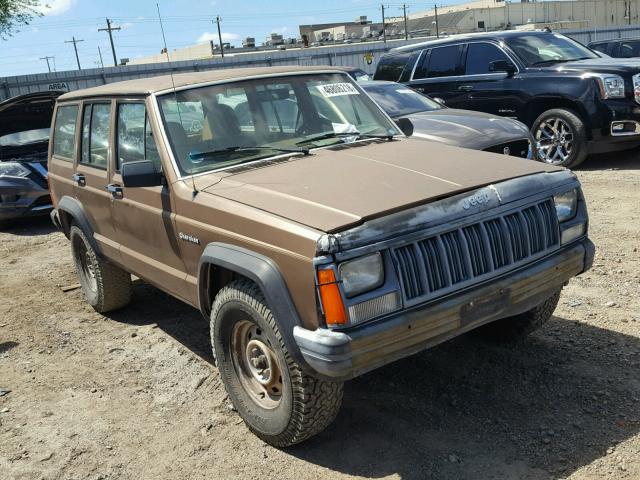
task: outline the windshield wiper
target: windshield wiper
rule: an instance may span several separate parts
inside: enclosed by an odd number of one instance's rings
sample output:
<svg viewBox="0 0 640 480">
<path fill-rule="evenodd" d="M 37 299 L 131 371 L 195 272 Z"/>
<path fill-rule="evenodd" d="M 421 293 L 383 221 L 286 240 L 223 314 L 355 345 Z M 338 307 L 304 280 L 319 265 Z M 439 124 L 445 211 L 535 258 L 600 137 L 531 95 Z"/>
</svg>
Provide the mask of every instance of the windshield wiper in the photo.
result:
<svg viewBox="0 0 640 480">
<path fill-rule="evenodd" d="M 327 132 L 312 136 L 309 137 L 296 143 L 296 145 L 301 145 L 306 143 L 318 141 L 326 139 L 336 138 L 340 138 L 357 137 L 358 139 L 362 138 L 385 139 L 389 140 L 393 139 L 394 135 L 392 134 L 363 134 L 357 131 L 352 132 Z"/>
<path fill-rule="evenodd" d="M 555 59 L 536 62 L 531 65 L 534 66 L 539 66 L 547 64 L 551 65 L 552 64 L 563 63 L 577 61 L 590 59 L 593 57 L 577 57 L 579 58 L 565 59 Z"/>
<path fill-rule="evenodd" d="M 220 154 L 247 151 L 269 150 L 286 153 L 301 153 L 305 155 L 309 155 L 309 149 L 305 148 L 283 148 L 265 145 L 263 146 L 235 146 L 201 152 L 191 152 L 188 157 L 192 160 L 200 160 L 210 156 L 214 156 Z"/>
</svg>

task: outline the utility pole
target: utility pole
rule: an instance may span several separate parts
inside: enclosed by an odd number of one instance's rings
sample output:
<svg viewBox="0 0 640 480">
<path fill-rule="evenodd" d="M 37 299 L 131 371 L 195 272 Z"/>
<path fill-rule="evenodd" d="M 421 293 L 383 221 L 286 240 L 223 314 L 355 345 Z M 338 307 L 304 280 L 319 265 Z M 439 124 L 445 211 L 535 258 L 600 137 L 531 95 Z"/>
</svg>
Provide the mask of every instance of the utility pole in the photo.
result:
<svg viewBox="0 0 640 480">
<path fill-rule="evenodd" d="M 40 57 L 40 60 L 46 60 L 47 65 L 48 69 L 48 72 L 51 73 L 51 69 L 49 60 L 56 58 L 53 56 L 46 56 L 44 57 Z"/>
<path fill-rule="evenodd" d="M 71 41 L 65 41 L 65 43 L 73 43 L 76 58 L 77 62 L 78 70 L 81 70 L 77 48 L 77 44 L 78 42 L 82 42 L 85 40 L 81 39 L 76 39 L 73 36 Z"/>
<path fill-rule="evenodd" d="M 383 40 L 385 44 L 386 42 L 386 35 L 385 16 L 385 8 L 384 4 L 381 5 L 382 15 L 382 20 L 383 36 Z"/>
<path fill-rule="evenodd" d="M 216 16 L 216 18 L 215 22 L 217 25 L 219 40 L 220 47 L 221 57 L 224 58 L 224 50 L 222 40 L 220 22 L 221 21 L 220 16 Z"/>
<path fill-rule="evenodd" d="M 111 46 L 113 56 L 114 66 L 118 66 L 117 61 L 114 44 L 112 35 L 112 31 L 118 31 L 122 28 L 118 27 L 112 27 L 111 24 L 111 20 L 107 18 L 106 20 L 107 24 L 107 28 L 99 29 L 97 30 L 100 31 L 107 31 L 109 35 Z"/>
<path fill-rule="evenodd" d="M 405 40 L 408 40 L 408 26 L 406 8 L 406 4 L 403 4 L 404 23 L 405 36 Z"/>
<path fill-rule="evenodd" d="M 435 13 L 435 17 L 436 33 L 437 38 L 439 38 L 439 34 L 438 15 L 438 8 L 436 3 L 434 6 Z"/>
<path fill-rule="evenodd" d="M 100 61 L 101 68 L 105 69 L 104 68 L 103 60 L 100 47 L 98 45 L 98 50 Z"/>
</svg>

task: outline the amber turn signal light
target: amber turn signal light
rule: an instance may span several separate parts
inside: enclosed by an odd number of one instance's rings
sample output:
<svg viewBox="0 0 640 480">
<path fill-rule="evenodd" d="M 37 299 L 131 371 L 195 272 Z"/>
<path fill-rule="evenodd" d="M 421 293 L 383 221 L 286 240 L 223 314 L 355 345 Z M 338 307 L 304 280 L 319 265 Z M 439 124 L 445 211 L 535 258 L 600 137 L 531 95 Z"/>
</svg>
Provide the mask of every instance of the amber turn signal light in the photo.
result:
<svg viewBox="0 0 640 480">
<path fill-rule="evenodd" d="M 324 270 L 318 270 L 317 275 L 320 296 L 324 312 L 327 325 L 345 325 L 347 322 L 347 316 L 333 269 L 326 269 Z"/>
</svg>

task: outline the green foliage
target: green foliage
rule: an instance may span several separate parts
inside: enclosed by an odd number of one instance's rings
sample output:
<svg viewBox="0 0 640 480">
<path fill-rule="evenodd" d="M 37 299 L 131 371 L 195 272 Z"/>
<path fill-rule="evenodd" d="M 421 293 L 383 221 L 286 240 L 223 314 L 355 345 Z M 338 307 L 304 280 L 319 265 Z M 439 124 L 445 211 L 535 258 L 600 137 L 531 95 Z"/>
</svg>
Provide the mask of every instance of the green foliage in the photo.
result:
<svg viewBox="0 0 640 480">
<path fill-rule="evenodd" d="M 0 39 L 5 39 L 13 35 L 21 25 L 28 25 L 32 19 L 43 15 L 42 11 L 42 6 L 40 0 L 0 0 Z"/>
</svg>

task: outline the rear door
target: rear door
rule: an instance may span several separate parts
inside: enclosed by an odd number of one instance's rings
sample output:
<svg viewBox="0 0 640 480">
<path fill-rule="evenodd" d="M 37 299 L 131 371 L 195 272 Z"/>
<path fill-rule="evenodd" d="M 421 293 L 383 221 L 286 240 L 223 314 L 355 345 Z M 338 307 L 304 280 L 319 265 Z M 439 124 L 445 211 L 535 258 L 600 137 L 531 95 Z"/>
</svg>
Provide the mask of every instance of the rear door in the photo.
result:
<svg viewBox="0 0 640 480">
<path fill-rule="evenodd" d="M 122 165 L 130 161 L 151 160 L 159 172 L 163 169 L 145 104 L 143 100 L 118 101 L 115 106 L 114 152 L 112 163 L 109 195 L 112 205 L 113 218 L 123 264 L 131 271 L 148 281 L 181 298 L 186 299 L 185 267 L 181 255 L 175 224 L 175 217 L 170 189 L 168 185 L 149 187 L 124 188 L 121 173 Z"/>
<path fill-rule="evenodd" d="M 422 93 L 444 100 L 447 105 L 458 109 L 465 98 L 465 92 L 458 88 L 463 71 L 461 62 L 463 49 L 463 44 L 450 45 L 430 48 L 422 52 L 414 70 L 410 86 Z"/>
<path fill-rule="evenodd" d="M 504 72 L 497 72 L 492 69 L 492 62 L 505 61 L 517 67 L 515 63 L 505 51 L 496 44 L 489 42 L 472 42 L 466 46 L 464 54 L 464 77 L 458 84 L 458 88 L 464 91 L 464 98 L 459 102 L 459 107 L 507 117 L 518 118 L 523 110 L 528 96 L 526 92 L 522 90 L 524 84 L 517 73 L 510 77 Z"/>
<path fill-rule="evenodd" d="M 116 232 L 111 213 L 111 206 L 112 198 L 107 189 L 110 174 L 109 169 L 109 158 L 112 150 L 111 135 L 113 119 L 112 114 L 112 102 L 109 100 L 83 101 L 81 121 L 80 142 L 80 152 L 74 177 L 76 197 L 82 204 L 94 230 L 94 236 L 104 254 L 114 260 L 120 261 L 119 248 Z"/>
<path fill-rule="evenodd" d="M 64 103 L 57 106 L 53 117 L 54 121 L 50 136 L 48 168 L 49 183 L 53 201 L 57 204 L 63 196 L 75 197 L 74 169 L 76 157 L 76 131 L 78 131 L 80 103 Z"/>
</svg>

